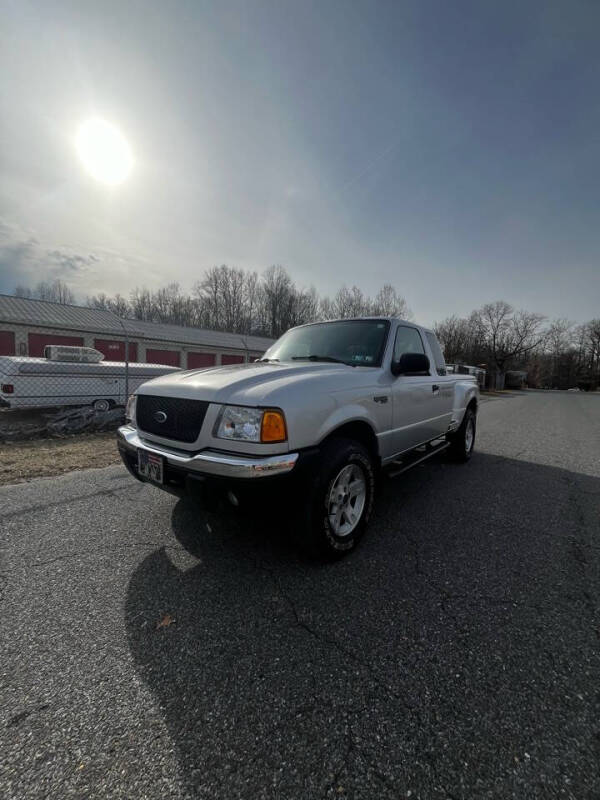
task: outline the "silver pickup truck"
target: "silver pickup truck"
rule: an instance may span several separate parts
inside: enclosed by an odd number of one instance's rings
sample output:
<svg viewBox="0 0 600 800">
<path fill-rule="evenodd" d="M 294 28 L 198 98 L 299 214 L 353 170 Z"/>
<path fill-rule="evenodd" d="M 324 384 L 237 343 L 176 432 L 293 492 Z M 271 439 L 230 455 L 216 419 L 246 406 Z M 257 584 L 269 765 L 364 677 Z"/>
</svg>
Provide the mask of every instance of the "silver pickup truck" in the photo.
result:
<svg viewBox="0 0 600 800">
<path fill-rule="evenodd" d="M 479 400 L 478 385 L 472 376 L 447 375 L 441 349 L 432 330 L 394 318 L 377 317 L 313 323 L 288 330 L 258 362 L 173 373 L 144 383 L 128 403 L 128 423 L 118 430 L 118 445 L 125 465 L 135 477 L 174 492 L 201 492 L 213 498 L 219 489 L 234 505 L 265 490 L 272 498 L 291 493 L 290 520 L 299 525 L 306 540 L 323 555 L 333 556 L 349 551 L 357 544 L 370 516 L 377 480 L 382 469 L 397 475 L 445 448 L 455 460 L 468 461 L 473 449 Z"/>
</svg>

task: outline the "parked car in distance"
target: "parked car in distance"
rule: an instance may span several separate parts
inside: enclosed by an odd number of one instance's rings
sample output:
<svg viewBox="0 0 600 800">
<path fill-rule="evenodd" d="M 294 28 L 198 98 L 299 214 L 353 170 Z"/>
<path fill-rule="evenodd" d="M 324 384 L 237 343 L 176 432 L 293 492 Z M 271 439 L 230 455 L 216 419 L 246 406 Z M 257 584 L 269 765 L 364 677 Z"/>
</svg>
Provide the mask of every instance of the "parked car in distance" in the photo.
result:
<svg viewBox="0 0 600 800">
<path fill-rule="evenodd" d="M 307 543 L 324 555 L 334 556 L 353 550 L 364 532 L 372 509 L 377 480 L 382 469 L 397 475 L 446 448 L 456 460 L 469 460 L 475 439 L 479 391 L 475 376 L 447 374 L 441 348 L 432 330 L 399 319 L 376 317 L 312 323 L 289 330 L 256 363 L 175 373 L 141 385 L 128 405 L 129 423 L 119 429 L 118 444 L 125 465 L 136 478 L 175 492 L 194 491 L 200 486 L 222 490 L 235 505 L 245 495 L 267 490 L 267 496 L 288 492 L 289 523 L 297 522 Z"/>
</svg>

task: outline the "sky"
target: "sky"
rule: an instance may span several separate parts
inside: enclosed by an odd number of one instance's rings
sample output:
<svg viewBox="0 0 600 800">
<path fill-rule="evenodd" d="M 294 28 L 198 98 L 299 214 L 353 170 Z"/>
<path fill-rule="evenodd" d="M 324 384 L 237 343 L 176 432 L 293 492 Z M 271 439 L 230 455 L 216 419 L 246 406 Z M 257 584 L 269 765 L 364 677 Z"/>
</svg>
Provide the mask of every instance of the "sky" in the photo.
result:
<svg viewBox="0 0 600 800">
<path fill-rule="evenodd" d="M 465 315 L 489 300 L 504 299 L 518 307 L 580 322 L 600 315 L 600 48 L 598 44 L 600 5 L 597 1 L 493 2 L 310 0 L 164 2 L 107 0 L 102 2 L 0 1 L 0 293 L 43 279 L 63 278 L 80 299 L 101 292 L 126 294 L 137 285 L 155 288 L 175 280 L 188 289 L 206 268 L 221 263 L 260 271 L 271 264 L 285 265 L 297 284 L 332 294 L 343 282 L 373 294 L 389 281 L 405 296 L 417 320 L 426 325 L 452 314 Z M 117 186 L 106 186 L 85 171 L 74 147 L 78 126 L 96 116 L 115 124 L 131 146 L 134 162 L 129 178 Z"/>
</svg>

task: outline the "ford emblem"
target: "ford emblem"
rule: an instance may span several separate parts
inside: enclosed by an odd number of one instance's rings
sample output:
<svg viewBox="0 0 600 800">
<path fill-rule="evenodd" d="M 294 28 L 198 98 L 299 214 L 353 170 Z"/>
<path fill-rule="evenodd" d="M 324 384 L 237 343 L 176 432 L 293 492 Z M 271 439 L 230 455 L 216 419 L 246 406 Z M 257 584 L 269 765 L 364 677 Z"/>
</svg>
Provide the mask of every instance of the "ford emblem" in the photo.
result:
<svg viewBox="0 0 600 800">
<path fill-rule="evenodd" d="M 158 423 L 162 424 L 162 423 L 166 422 L 167 418 L 167 414 L 163 411 L 156 411 L 153 415 L 154 420 Z"/>
</svg>

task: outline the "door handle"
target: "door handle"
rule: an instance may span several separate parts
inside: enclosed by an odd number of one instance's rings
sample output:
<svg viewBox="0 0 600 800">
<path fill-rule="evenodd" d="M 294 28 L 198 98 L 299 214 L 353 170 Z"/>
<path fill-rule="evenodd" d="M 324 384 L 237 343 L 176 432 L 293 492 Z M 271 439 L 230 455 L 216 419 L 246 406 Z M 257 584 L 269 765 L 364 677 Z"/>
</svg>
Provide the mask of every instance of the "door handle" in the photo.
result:
<svg viewBox="0 0 600 800">
<path fill-rule="evenodd" d="M 438 391 L 439 391 L 439 385 L 435 384 L 433 384 L 432 387 L 432 392 L 434 393 Z"/>
</svg>

